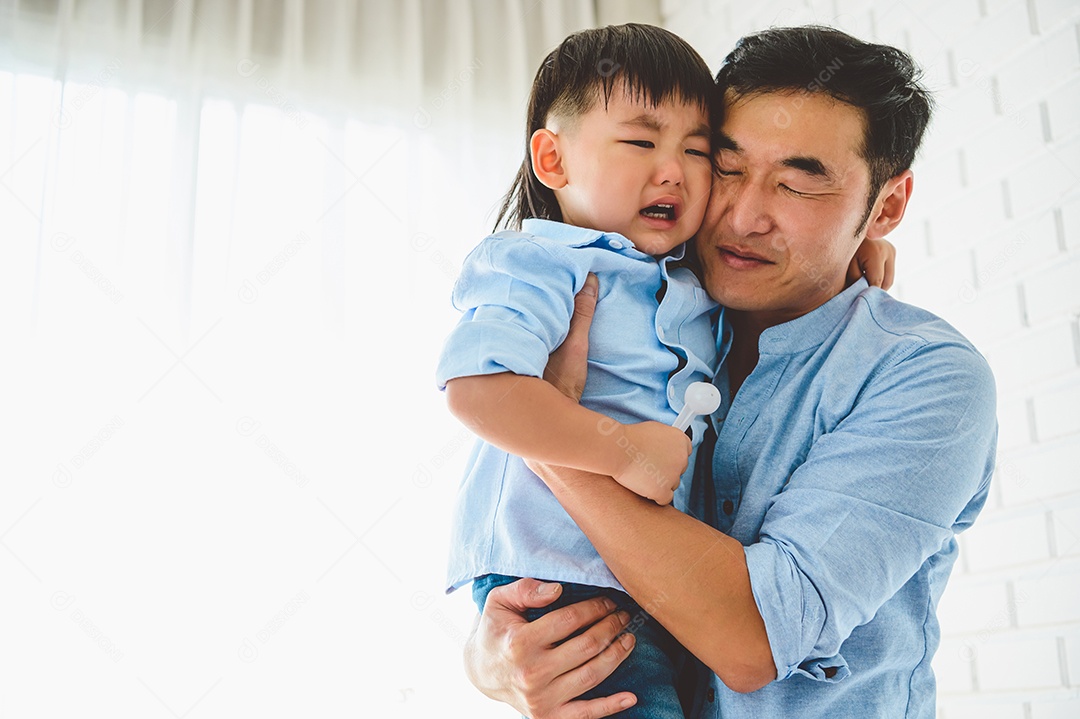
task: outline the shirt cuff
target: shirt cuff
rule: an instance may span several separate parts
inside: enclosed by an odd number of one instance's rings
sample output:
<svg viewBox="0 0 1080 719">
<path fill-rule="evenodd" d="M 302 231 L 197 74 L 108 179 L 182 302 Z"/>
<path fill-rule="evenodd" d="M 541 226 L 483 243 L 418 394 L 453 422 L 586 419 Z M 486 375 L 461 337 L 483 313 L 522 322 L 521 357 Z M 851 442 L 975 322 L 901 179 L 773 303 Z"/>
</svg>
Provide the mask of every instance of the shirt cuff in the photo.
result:
<svg viewBox="0 0 1080 719">
<path fill-rule="evenodd" d="M 502 321 L 481 321 L 465 321 L 455 328 L 448 339 L 436 373 L 437 385 L 440 390 L 444 390 L 447 382 L 453 378 L 511 372 L 523 376 L 542 377 L 550 352 L 545 343 L 534 334 L 517 325 Z"/>
<path fill-rule="evenodd" d="M 851 674 L 844 658 L 839 654 L 828 657 L 813 656 L 813 648 L 824 625 L 825 611 L 817 591 L 780 546 L 771 542 L 764 541 L 744 548 L 755 603 L 764 622 L 779 681 L 797 675 L 828 683 L 840 681 Z"/>
<path fill-rule="evenodd" d="M 827 683 L 837 683 L 850 675 L 850 670 L 845 659 L 840 654 L 833 657 L 809 660 L 799 665 L 789 675 L 801 675 L 811 679 Z"/>
</svg>

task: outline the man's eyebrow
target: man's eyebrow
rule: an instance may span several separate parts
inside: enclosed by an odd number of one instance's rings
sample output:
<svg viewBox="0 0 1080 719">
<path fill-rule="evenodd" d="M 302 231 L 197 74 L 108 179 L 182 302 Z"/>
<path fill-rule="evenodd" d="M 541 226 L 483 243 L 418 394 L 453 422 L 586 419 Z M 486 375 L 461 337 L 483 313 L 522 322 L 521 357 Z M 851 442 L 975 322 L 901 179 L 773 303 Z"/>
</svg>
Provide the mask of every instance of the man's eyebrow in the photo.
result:
<svg viewBox="0 0 1080 719">
<path fill-rule="evenodd" d="M 807 156 L 796 156 L 786 158 L 781 161 L 781 165 L 797 170 L 816 178 L 821 178 L 830 181 L 833 179 L 833 175 L 819 159 Z"/>
<path fill-rule="evenodd" d="M 779 163 L 783 166 L 798 170 L 814 178 L 820 178 L 830 182 L 834 181 L 834 175 L 821 160 L 811 156 L 793 156 L 784 159 Z M 715 150 L 727 150 L 735 152 L 742 152 L 742 149 L 735 140 L 725 133 L 721 132 L 716 135 Z"/>
</svg>

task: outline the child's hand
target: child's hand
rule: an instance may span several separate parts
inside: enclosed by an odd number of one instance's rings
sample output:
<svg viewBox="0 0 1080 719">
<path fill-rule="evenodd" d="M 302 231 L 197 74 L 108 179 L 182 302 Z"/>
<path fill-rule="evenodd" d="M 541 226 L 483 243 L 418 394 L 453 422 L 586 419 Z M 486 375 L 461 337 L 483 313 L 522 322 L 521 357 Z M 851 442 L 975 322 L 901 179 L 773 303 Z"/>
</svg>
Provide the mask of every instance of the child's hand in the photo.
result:
<svg viewBox="0 0 1080 719">
<path fill-rule="evenodd" d="M 847 278 L 849 285 L 864 276 L 870 286 L 878 286 L 887 291 L 893 284 L 895 268 L 896 249 L 890 242 L 884 239 L 873 240 L 865 239 L 858 249 L 849 266 Z"/>
<path fill-rule="evenodd" d="M 669 504 L 687 466 L 692 444 L 690 440 L 683 432 L 663 423 L 649 421 L 625 426 L 618 440 L 626 456 L 626 462 L 621 471 L 614 476 L 615 480 L 628 489 L 661 505 Z"/>
</svg>

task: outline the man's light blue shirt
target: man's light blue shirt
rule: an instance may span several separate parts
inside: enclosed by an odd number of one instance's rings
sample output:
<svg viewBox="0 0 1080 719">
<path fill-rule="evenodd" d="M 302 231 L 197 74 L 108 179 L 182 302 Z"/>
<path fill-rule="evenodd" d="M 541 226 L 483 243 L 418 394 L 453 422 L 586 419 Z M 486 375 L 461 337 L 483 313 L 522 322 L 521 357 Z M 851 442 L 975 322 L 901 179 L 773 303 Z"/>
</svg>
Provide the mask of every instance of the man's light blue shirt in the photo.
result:
<svg viewBox="0 0 1080 719">
<path fill-rule="evenodd" d="M 454 289 L 453 304 L 465 314 L 446 341 L 436 374 L 440 389 L 452 378 L 507 372 L 541 378 L 551 352 L 566 338 L 575 298 L 590 272 L 599 276 L 599 295 L 590 336 L 588 375 L 581 404 L 625 424 L 651 420 L 671 424 L 682 407 L 685 387 L 692 382 L 712 380 L 716 357 L 714 324 L 716 306 L 689 269 L 679 266 L 684 247 L 659 259 L 638 251 L 626 237 L 534 218 L 523 223 L 523 232 L 502 232 L 485 239 L 466 259 Z M 622 589 L 591 544 L 547 488 L 519 459 L 480 441 L 469 459 L 455 509 L 447 590 L 453 590 L 479 576 L 493 572 Z M 673 503 L 686 507 L 693 468 L 692 461 Z M 695 448 L 705 433 L 706 420 L 700 417 L 690 426 Z M 607 429 L 598 426 L 598 439 Z"/>
<path fill-rule="evenodd" d="M 732 692 L 714 676 L 701 717 L 732 719 L 795 717 L 802 719 L 929 719 L 935 715 L 935 684 L 930 662 L 940 640 L 936 608 L 957 554 L 956 534 L 971 525 L 986 500 L 996 450 L 995 384 L 985 359 L 953 328 L 932 314 L 898 301 L 861 280 L 824 305 L 796 320 L 767 329 L 759 339 L 759 362 L 733 399 L 713 416 L 717 435 L 710 470 L 703 455 L 691 498 L 691 511 L 744 544 L 754 598 L 765 624 L 779 679 L 749 695 Z M 729 397 L 726 364 L 732 330 L 722 321 L 717 386 Z"/>
</svg>

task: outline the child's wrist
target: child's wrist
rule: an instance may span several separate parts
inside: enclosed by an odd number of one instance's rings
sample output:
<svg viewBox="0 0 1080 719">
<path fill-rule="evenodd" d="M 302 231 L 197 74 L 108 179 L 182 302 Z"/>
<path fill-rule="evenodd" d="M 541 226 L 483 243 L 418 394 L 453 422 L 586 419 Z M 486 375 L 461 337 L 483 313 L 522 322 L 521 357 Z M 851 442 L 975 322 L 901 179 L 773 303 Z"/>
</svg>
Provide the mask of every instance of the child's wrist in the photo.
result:
<svg viewBox="0 0 1080 719">
<path fill-rule="evenodd" d="M 610 420 L 614 426 L 606 438 L 608 445 L 607 450 L 609 454 L 609 470 L 606 474 L 617 479 L 623 475 L 631 465 L 632 453 L 631 449 L 632 445 L 630 426 Z"/>
</svg>

